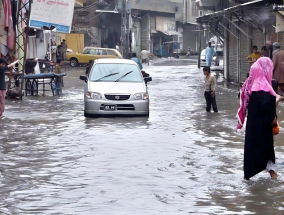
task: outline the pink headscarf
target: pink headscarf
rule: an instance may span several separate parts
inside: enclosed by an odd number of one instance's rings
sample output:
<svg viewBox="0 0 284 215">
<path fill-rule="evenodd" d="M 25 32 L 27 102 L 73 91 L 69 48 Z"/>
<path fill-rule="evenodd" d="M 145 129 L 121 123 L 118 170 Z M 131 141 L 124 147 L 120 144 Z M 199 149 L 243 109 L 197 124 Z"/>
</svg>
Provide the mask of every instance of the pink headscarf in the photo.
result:
<svg viewBox="0 0 284 215">
<path fill-rule="evenodd" d="M 250 97 L 252 93 L 252 92 L 256 92 L 261 91 L 269 92 L 271 95 L 276 96 L 276 94 L 273 89 L 272 86 L 271 81 L 273 73 L 273 63 L 270 58 L 264 57 L 262 57 L 257 60 L 253 65 L 250 70 L 250 75 L 242 87 L 240 93 L 240 102 L 237 115 L 238 119 L 238 124 L 237 129 L 241 129 L 243 126 L 245 120 L 247 107 L 249 102 Z"/>
</svg>

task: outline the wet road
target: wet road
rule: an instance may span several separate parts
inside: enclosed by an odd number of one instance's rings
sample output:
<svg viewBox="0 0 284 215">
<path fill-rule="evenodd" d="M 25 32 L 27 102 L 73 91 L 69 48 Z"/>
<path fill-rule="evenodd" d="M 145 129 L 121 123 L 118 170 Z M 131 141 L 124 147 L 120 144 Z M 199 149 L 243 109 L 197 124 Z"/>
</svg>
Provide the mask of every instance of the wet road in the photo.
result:
<svg viewBox="0 0 284 215">
<path fill-rule="evenodd" d="M 273 181 L 265 171 L 247 182 L 243 180 L 242 164 L 243 160 L 243 144 L 244 134 L 235 134 L 236 123 L 237 93 L 235 87 L 227 87 L 220 81 L 217 94 L 218 114 L 205 112 L 205 102 L 203 96 L 203 74 L 196 67 L 193 60 L 161 60 L 146 68 L 154 80 L 148 85 L 151 102 L 150 118 L 106 118 L 92 119 L 83 117 L 83 82 L 77 78 L 84 73 L 84 69 L 77 68 L 69 71 L 65 83 L 64 94 L 60 97 L 30 97 L 20 101 L 8 101 L 5 116 L 0 122 L 0 214 L 87 214 L 110 215 L 207 214 L 284 214 L 283 177 L 284 162 L 283 149 L 284 130 L 275 138 L 276 154 L 279 171 L 279 178 Z M 277 111 L 283 126 L 283 105 Z"/>
</svg>

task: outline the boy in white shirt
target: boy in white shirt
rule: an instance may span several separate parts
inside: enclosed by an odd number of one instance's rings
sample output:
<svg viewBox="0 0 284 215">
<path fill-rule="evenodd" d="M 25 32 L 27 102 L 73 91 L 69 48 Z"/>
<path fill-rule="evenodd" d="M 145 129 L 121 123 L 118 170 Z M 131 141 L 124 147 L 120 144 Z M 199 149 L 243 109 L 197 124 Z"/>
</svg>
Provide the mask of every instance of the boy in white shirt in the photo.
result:
<svg viewBox="0 0 284 215">
<path fill-rule="evenodd" d="M 205 94 L 204 94 L 206 101 L 206 111 L 209 112 L 211 111 L 211 105 L 213 108 L 214 112 L 218 112 L 216 101 L 215 91 L 216 89 L 217 81 L 216 83 L 216 78 L 212 75 L 210 73 L 210 67 L 207 67 L 207 66 L 203 68 L 203 72 L 205 76 L 204 81 L 205 79 Z"/>
</svg>

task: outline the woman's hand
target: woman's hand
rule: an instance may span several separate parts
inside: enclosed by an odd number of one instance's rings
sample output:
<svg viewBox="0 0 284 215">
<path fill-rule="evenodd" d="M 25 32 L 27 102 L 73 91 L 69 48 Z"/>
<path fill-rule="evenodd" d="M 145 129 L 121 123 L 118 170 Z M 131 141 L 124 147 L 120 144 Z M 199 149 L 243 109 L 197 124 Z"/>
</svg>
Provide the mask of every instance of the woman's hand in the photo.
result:
<svg viewBox="0 0 284 215">
<path fill-rule="evenodd" d="M 283 96 L 278 95 L 276 95 L 276 107 L 283 98 L 281 97 Z"/>
<path fill-rule="evenodd" d="M 17 62 L 18 64 L 19 60 L 17 60 L 12 63 L 8 65 L 8 68 L 13 67 Z"/>
<path fill-rule="evenodd" d="M 271 125 L 273 126 L 277 125 L 277 119 L 276 116 Z"/>
</svg>

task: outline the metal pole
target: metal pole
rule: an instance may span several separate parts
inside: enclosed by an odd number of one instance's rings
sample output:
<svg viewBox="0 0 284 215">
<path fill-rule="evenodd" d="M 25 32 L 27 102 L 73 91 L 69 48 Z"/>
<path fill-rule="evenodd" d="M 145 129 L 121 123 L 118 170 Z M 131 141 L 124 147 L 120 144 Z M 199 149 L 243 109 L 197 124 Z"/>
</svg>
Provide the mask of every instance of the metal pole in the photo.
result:
<svg viewBox="0 0 284 215">
<path fill-rule="evenodd" d="M 130 34 L 129 29 L 129 12 L 128 14 L 126 10 L 126 39 L 125 37 L 126 41 L 126 49 L 127 53 L 126 51 L 127 55 L 127 58 L 126 59 L 130 58 L 129 57 L 129 32 Z M 126 4 L 127 6 L 127 3 Z"/>
<path fill-rule="evenodd" d="M 227 29 L 228 29 L 228 24 L 223 24 L 226 25 L 226 28 L 224 28 L 224 34 L 227 39 L 224 39 L 224 75 L 226 80 L 229 80 L 229 41 L 230 37 L 229 33 Z"/>
<path fill-rule="evenodd" d="M 124 38 L 125 34 L 125 26 L 126 22 L 125 17 L 126 10 L 125 12 L 126 7 L 125 9 L 126 0 L 122 0 L 122 4 L 121 17 L 121 49 L 122 53 L 121 53 L 124 58 L 125 58 L 125 36 Z"/>
<path fill-rule="evenodd" d="M 201 58 L 200 60 L 201 54 L 201 30 L 202 28 L 200 23 L 199 28 L 199 48 L 198 53 L 199 51 L 198 60 L 198 68 L 202 67 L 201 66 Z"/>
<path fill-rule="evenodd" d="M 240 32 L 237 28 L 237 37 L 238 35 L 237 44 L 237 76 L 238 88 L 239 91 L 240 87 L 240 62 L 241 64 L 240 57 L 240 51 L 241 47 L 239 46 L 241 46 L 240 41 Z M 239 26 L 239 21 L 238 24 Z"/>
<path fill-rule="evenodd" d="M 17 54 L 22 51 L 23 53 L 24 51 L 24 57 L 18 56 L 20 59 L 18 60 L 23 60 L 23 62 L 22 69 L 20 65 L 19 66 L 19 73 L 22 73 L 21 88 L 21 94 L 20 98 L 22 99 L 22 95 L 24 83 L 25 66 L 26 62 L 26 56 L 28 41 L 29 24 L 31 9 L 32 0 L 30 0 L 27 2 L 22 2 L 22 0 L 19 0 L 18 4 L 17 15 L 17 24 L 18 34 L 19 34 L 16 39 L 16 43 L 18 47 L 18 50 L 16 51 L 20 51 Z M 28 16 L 27 18 L 23 17 L 26 15 L 22 13 L 22 9 L 26 7 L 29 3 Z M 27 27 L 24 29 L 20 30 L 20 27 L 18 26 L 22 24 L 24 21 Z M 22 45 L 19 41 L 19 37 L 22 37 L 23 39 L 23 43 Z M 26 34 L 26 36 L 23 31 L 24 31 L 25 29 Z M 21 62 L 18 63 L 21 64 Z"/>
<path fill-rule="evenodd" d="M 121 32 L 121 38 L 122 54 L 125 59 L 129 58 L 128 57 L 129 51 L 129 19 L 127 11 L 127 0 L 122 0 L 122 9 Z"/>
</svg>

